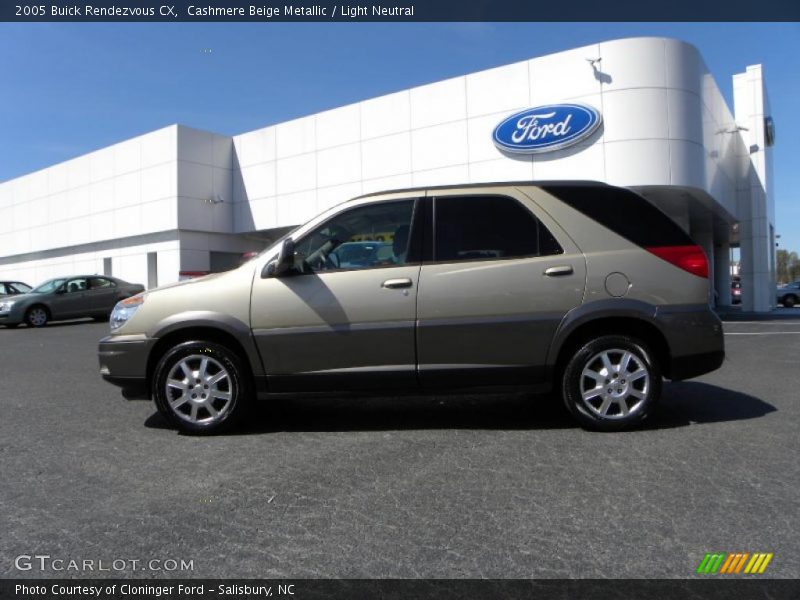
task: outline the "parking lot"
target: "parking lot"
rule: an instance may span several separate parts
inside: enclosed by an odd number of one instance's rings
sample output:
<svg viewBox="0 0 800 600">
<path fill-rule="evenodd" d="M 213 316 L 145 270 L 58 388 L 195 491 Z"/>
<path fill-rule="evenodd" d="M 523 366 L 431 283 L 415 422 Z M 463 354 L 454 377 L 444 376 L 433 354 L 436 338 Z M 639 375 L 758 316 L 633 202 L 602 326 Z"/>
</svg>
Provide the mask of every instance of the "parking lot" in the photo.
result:
<svg viewBox="0 0 800 600">
<path fill-rule="evenodd" d="M 728 359 L 721 370 L 696 380 L 666 385 L 661 409 L 644 430 L 604 435 L 580 430 L 552 398 L 520 395 L 278 400 L 262 405 L 246 428 L 234 434 L 208 438 L 186 437 L 168 428 L 149 402 L 126 401 L 97 375 L 96 344 L 109 325 L 87 322 L 54 324 L 42 329 L 0 330 L 0 515 L 0 573 L 4 577 L 74 576 L 313 577 L 417 577 L 456 578 L 629 577 L 672 578 L 692 576 L 706 552 L 774 552 L 766 577 L 797 577 L 800 554 L 800 470 L 798 463 L 800 420 L 800 308 L 795 319 L 725 322 Z M 153 569 L 104 572 L 17 570 L 14 557 L 36 554 L 77 561 L 152 560 L 192 561 L 192 570 L 175 572 Z"/>
</svg>

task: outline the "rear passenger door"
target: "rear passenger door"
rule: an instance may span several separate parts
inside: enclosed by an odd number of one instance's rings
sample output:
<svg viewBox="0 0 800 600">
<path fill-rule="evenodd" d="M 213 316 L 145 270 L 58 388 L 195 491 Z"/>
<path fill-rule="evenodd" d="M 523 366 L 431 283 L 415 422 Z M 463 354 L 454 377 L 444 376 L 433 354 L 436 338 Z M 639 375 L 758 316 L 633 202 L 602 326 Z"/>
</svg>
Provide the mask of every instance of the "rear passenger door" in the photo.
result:
<svg viewBox="0 0 800 600">
<path fill-rule="evenodd" d="M 417 348 L 419 380 L 423 387 L 523 384 L 535 384 L 544 380 L 546 355 L 555 331 L 566 312 L 580 304 L 584 293 L 586 271 L 584 257 L 571 240 L 552 219 L 528 198 L 515 190 L 483 188 L 473 193 L 431 190 L 432 216 L 430 262 L 423 263 L 419 279 Z"/>
</svg>

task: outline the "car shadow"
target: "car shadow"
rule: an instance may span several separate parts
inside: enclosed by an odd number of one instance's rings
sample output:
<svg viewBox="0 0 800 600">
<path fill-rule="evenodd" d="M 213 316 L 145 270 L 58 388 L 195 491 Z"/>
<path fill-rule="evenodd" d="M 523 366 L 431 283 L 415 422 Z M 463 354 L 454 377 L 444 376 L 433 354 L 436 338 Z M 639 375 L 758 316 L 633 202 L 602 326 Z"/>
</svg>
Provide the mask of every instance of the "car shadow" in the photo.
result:
<svg viewBox="0 0 800 600">
<path fill-rule="evenodd" d="M 26 324 L 20 324 L 13 330 L 34 330 L 45 331 L 49 329 L 63 327 L 67 327 L 86 324 L 108 322 L 106 321 L 96 321 L 91 318 L 83 318 L 79 319 L 60 321 L 49 321 L 44 327 L 32 327 Z M 2 329 L 7 329 L 9 328 L 3 327 Z"/>
<path fill-rule="evenodd" d="M 775 407 L 761 399 L 741 392 L 698 381 L 668 382 L 664 387 L 661 403 L 655 414 L 645 422 L 643 429 L 657 429 L 679 427 L 694 424 L 702 424 L 755 419 L 776 411 Z"/>
<path fill-rule="evenodd" d="M 577 425 L 555 395 L 507 394 L 383 397 L 317 397 L 278 398 L 258 403 L 245 423 L 226 435 L 245 435 L 275 432 L 330 432 L 453 429 L 486 430 L 525 430 L 578 429 Z M 659 410 L 637 431 L 675 428 L 696 424 L 724 422 L 758 418 L 776 410 L 773 406 L 753 396 L 702 382 L 675 382 L 666 384 Z M 145 421 L 145 427 L 156 429 L 172 429 L 171 425 L 156 412 Z"/>
</svg>

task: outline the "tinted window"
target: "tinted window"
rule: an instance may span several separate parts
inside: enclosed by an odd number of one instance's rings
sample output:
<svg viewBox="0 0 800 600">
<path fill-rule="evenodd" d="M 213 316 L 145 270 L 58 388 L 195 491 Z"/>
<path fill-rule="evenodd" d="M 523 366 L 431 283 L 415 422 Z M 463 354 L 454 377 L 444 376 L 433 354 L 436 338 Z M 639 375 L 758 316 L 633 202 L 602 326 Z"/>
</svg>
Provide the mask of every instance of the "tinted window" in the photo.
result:
<svg viewBox="0 0 800 600">
<path fill-rule="evenodd" d="M 693 241 L 672 219 L 643 197 L 627 189 L 598 184 L 584 184 L 577 183 L 562 185 L 543 185 L 543 189 L 585 215 L 630 241 L 642 247 L 655 247 L 693 245 Z"/>
<path fill-rule="evenodd" d="M 469 196 L 465 197 L 447 197 L 435 199 L 434 236 L 434 260 L 447 262 L 536 256 L 562 253 L 562 249 L 552 235 L 527 208 L 512 198 L 497 196 Z"/>
<path fill-rule="evenodd" d="M 111 280 L 104 278 L 91 278 L 89 282 L 91 289 L 95 289 L 110 288 L 116 287 L 116 284 Z"/>
<path fill-rule="evenodd" d="M 315 272 L 332 270 L 359 269 L 406 264 L 414 200 L 405 200 L 396 202 L 382 202 L 353 208 L 337 215 L 297 242 L 295 252 L 303 258 L 302 269 Z"/>
</svg>

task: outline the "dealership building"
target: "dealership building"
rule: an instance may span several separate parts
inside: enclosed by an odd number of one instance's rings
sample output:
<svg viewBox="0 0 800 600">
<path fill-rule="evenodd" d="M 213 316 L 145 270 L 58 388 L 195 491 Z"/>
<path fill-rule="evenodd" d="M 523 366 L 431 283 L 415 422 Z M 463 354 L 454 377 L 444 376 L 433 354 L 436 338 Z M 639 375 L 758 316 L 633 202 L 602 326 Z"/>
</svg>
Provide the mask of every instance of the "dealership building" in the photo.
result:
<svg viewBox="0 0 800 600">
<path fill-rule="evenodd" d="M 46 278 L 75 274 L 108 274 L 152 287 L 178 280 L 184 273 L 226 270 L 238 264 L 243 253 L 259 250 L 293 226 L 342 201 L 365 193 L 400 188 L 493 181 L 592 180 L 633 188 L 667 213 L 701 245 L 709 258 L 712 304 L 730 304 L 730 249 L 738 246 L 744 310 L 768 311 L 775 299 L 775 241 L 771 157 L 774 134 L 762 68 L 754 65 L 733 76 L 733 109 L 729 108 L 697 49 L 685 42 L 661 38 L 636 38 L 604 42 L 424 85 L 230 137 L 179 125 L 170 126 L 0 184 L 0 280 L 21 280 L 35 285 Z M 562 106 L 588 107 L 598 118 L 582 137 L 548 147 L 510 148 L 498 142 L 499 125 L 519 114 L 540 118 L 541 125 Z M 552 136 L 571 129 L 566 118 L 550 128 Z"/>
</svg>

